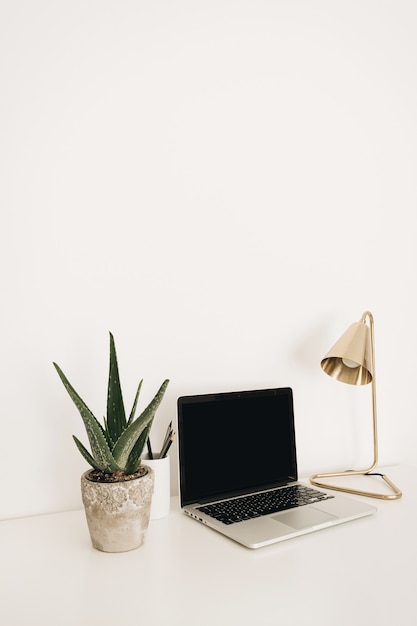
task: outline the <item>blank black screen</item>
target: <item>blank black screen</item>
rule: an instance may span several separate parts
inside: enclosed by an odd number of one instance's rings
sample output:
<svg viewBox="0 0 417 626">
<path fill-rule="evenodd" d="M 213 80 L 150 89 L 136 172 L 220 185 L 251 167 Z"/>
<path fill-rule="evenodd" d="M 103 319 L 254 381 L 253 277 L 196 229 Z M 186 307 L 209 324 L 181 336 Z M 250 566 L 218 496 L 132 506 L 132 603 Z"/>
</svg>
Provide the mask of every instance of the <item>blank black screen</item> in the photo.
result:
<svg viewBox="0 0 417 626">
<path fill-rule="evenodd" d="M 292 390 L 288 388 L 191 396 L 185 396 L 178 399 L 178 419 L 181 501 L 182 505 L 200 501 L 219 495 L 233 495 L 284 483 L 297 477 Z"/>
</svg>

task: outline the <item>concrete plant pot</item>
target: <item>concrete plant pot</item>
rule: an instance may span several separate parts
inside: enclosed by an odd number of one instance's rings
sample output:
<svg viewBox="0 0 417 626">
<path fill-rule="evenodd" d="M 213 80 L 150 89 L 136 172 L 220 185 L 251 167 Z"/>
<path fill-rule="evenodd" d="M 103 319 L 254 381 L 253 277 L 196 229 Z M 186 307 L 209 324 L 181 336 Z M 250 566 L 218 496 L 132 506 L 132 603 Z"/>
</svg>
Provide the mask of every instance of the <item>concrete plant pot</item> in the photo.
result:
<svg viewBox="0 0 417 626">
<path fill-rule="evenodd" d="M 96 482 L 89 479 L 92 470 L 85 471 L 81 478 L 81 492 L 88 526 L 93 547 L 104 552 L 124 552 L 139 548 L 144 542 L 145 537 L 149 522 L 152 497 L 154 485 L 154 471 L 146 465 L 140 465 L 147 472 L 143 475 L 133 479 L 120 482 Z"/>
</svg>

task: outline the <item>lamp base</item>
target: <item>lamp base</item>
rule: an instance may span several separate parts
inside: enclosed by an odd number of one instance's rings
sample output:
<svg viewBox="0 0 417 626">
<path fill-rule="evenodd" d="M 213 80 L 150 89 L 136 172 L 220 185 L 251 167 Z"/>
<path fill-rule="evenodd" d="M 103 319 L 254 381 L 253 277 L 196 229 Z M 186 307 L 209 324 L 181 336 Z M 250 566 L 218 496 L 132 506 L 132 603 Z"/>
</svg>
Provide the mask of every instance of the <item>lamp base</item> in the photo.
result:
<svg viewBox="0 0 417 626">
<path fill-rule="evenodd" d="M 369 470 L 350 470 L 342 472 L 327 473 L 315 474 L 310 477 L 310 481 L 312 485 L 322 488 L 334 490 L 370 497 L 386 500 L 393 500 L 401 498 L 402 494 L 401 490 L 384 474 L 376 472 L 373 472 Z M 382 493 L 363 490 L 350 487 L 344 487 L 321 482 L 321 479 L 340 477 L 359 476 L 379 476 L 389 486 L 393 493 Z"/>
</svg>

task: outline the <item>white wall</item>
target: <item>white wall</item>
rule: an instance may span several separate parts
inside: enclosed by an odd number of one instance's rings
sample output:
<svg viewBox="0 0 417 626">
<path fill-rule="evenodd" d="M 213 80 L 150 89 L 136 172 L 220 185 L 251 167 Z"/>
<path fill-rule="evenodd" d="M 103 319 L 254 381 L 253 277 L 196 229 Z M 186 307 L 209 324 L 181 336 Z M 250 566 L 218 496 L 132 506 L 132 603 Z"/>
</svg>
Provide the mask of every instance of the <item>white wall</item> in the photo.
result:
<svg viewBox="0 0 417 626">
<path fill-rule="evenodd" d="M 416 445 L 415 409 L 417 172 L 417 4 L 412 0 L 291 0 L 37 0 L 0 3 L 0 116 L 1 288 L 1 518 L 80 507 L 79 476 L 86 467 L 70 438 L 73 433 L 84 439 L 82 423 L 50 363 L 56 360 L 98 417 L 105 412 L 109 329 L 115 335 L 126 402 L 130 405 L 138 379 L 144 377 L 143 405 L 166 376 L 172 381 L 153 428 L 156 443 L 175 414 L 179 394 L 288 385 L 294 388 L 300 474 L 370 463 L 371 389 L 342 386 L 320 372 L 319 360 L 349 324 L 369 308 L 375 317 L 381 463 L 414 462 Z M 176 445 L 172 452 L 173 494 L 176 489 Z"/>
</svg>

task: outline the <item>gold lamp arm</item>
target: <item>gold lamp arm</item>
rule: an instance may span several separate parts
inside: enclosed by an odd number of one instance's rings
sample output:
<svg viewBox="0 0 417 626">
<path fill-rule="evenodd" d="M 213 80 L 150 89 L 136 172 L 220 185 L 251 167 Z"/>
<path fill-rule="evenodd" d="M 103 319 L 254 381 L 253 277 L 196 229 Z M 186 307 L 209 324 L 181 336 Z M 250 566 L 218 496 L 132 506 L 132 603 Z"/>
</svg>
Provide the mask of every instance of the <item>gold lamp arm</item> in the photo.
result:
<svg viewBox="0 0 417 626">
<path fill-rule="evenodd" d="M 401 490 L 385 475 L 377 472 L 372 474 L 378 462 L 378 439 L 377 418 L 376 395 L 375 359 L 374 338 L 374 319 L 371 311 L 365 311 L 362 315 L 360 322 L 365 324 L 368 317 L 370 330 L 372 382 L 371 380 L 372 395 L 373 429 L 373 463 L 369 468 L 361 470 L 349 470 L 341 472 L 325 473 L 314 474 L 310 478 L 311 484 L 323 488 L 346 492 L 358 495 L 372 497 L 387 500 L 392 500 L 401 498 L 402 494 Z M 354 476 L 357 475 L 375 475 L 381 477 L 391 489 L 393 493 L 387 493 L 371 492 L 354 488 L 331 485 L 321 482 L 321 479 L 339 477 Z"/>
<path fill-rule="evenodd" d="M 372 313 L 369 311 L 365 311 L 361 318 L 361 322 L 366 323 L 366 318 L 369 319 L 371 347 L 371 354 L 372 370 L 373 372 L 371 384 L 372 392 L 372 401 L 373 423 L 373 446 L 374 456 L 372 465 L 367 470 L 363 470 L 364 474 L 370 473 L 377 466 L 378 460 L 378 439 L 377 416 L 376 393 L 376 384 L 375 361 L 374 325 L 374 319 Z"/>
</svg>

